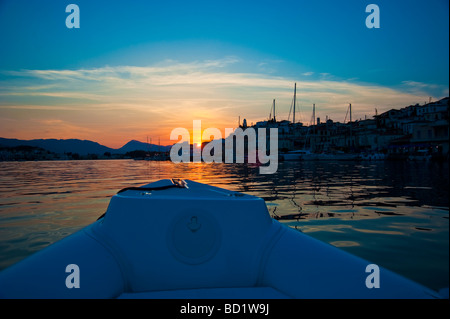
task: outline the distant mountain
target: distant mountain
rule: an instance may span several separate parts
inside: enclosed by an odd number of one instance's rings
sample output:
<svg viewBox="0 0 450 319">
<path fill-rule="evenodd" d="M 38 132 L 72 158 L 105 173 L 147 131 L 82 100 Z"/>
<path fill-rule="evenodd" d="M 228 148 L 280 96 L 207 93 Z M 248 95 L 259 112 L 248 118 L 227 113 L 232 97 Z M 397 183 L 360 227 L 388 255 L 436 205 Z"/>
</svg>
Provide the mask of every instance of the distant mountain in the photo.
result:
<svg viewBox="0 0 450 319">
<path fill-rule="evenodd" d="M 137 150 L 150 151 L 160 151 L 162 152 L 170 150 L 170 146 L 160 146 L 152 144 L 149 144 L 141 142 L 134 140 L 130 141 L 120 148 L 114 151 L 115 153 L 119 153 L 123 154 L 129 152 Z"/>
<path fill-rule="evenodd" d="M 94 141 L 74 139 L 46 139 L 24 140 L 0 138 L 0 146 L 9 147 L 14 147 L 24 145 L 42 148 L 52 152 L 61 154 L 70 152 L 82 155 L 93 154 L 99 154 L 101 155 L 107 152 L 119 154 L 124 154 L 128 152 L 137 150 L 152 151 L 166 151 L 170 149 L 170 146 L 160 146 L 152 144 L 149 144 L 133 140 L 127 143 L 122 147 L 118 149 L 109 148 Z"/>
<path fill-rule="evenodd" d="M 103 154 L 106 152 L 113 152 L 114 150 L 98 143 L 86 140 L 72 139 L 65 139 L 67 140 L 59 139 L 44 139 L 26 140 L 10 139 L 0 138 L 0 145 L 8 147 L 13 147 L 23 145 L 38 147 L 45 149 L 52 152 L 61 154 L 70 152 L 77 153 L 81 155 L 94 154 Z"/>
</svg>

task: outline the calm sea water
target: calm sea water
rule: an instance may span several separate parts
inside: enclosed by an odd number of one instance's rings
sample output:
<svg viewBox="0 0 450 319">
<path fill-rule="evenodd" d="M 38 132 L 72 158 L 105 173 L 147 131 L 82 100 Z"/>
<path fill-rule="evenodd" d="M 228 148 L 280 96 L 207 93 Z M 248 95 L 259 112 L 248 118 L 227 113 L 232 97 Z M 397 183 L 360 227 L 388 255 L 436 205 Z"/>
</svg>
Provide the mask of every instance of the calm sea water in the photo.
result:
<svg viewBox="0 0 450 319">
<path fill-rule="evenodd" d="M 270 175 L 260 175 L 258 168 L 237 164 L 174 163 L 125 160 L 94 160 L 86 161 L 0 162 L 0 270 L 95 221 L 106 209 L 110 199 L 118 190 L 130 186 L 137 186 L 165 178 L 184 178 L 258 196 L 264 198 L 271 215 L 287 225 L 412 279 L 436 290 L 449 286 L 449 163 L 404 162 L 280 162 L 277 173 Z"/>
</svg>

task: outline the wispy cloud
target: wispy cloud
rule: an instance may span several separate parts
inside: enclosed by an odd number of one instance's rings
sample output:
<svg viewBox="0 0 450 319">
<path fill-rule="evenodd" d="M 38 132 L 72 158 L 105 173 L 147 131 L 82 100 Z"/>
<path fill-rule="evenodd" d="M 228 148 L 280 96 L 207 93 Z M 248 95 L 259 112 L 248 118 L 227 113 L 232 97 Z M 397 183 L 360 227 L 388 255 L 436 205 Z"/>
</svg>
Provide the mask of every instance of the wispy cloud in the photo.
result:
<svg viewBox="0 0 450 319">
<path fill-rule="evenodd" d="M 405 91 L 409 92 L 413 94 L 427 96 L 427 95 L 433 97 L 431 92 L 437 92 L 441 93 L 441 96 L 449 96 L 449 90 L 448 86 L 439 85 L 430 83 L 419 82 L 417 81 L 402 81 L 401 85 Z M 439 98 L 440 96 L 436 96 Z"/>
<path fill-rule="evenodd" d="M 0 72 L 0 115 L 6 119 L 22 119 L 25 124 L 27 116 L 38 115 L 43 120 L 52 120 L 51 127 L 56 131 L 70 132 L 71 125 L 86 132 L 94 132 L 102 125 L 103 136 L 120 136 L 121 128 L 129 134 L 141 134 L 146 130 L 158 130 L 168 138 L 171 128 L 192 125 L 192 119 L 201 119 L 216 127 L 233 127 L 238 116 L 245 117 L 254 122 L 265 119 L 268 115 L 272 99 L 277 99 L 279 119 L 288 117 L 293 91 L 293 84 L 297 82 L 299 112 L 304 112 L 303 118 L 309 118 L 310 108 L 314 102 L 320 116 L 342 121 L 348 104 L 354 105 L 355 118 L 373 114 L 375 106 L 380 112 L 393 107 L 400 107 L 413 103 L 420 103 L 428 98 L 427 89 L 434 88 L 432 84 L 405 81 L 395 88 L 389 88 L 378 85 L 338 80 L 329 73 L 304 72 L 299 79 L 276 76 L 269 73 L 233 72 L 230 68 L 243 61 L 234 56 L 216 60 L 196 61 L 188 63 L 167 60 L 157 64 L 143 67 L 133 66 L 107 66 L 99 68 L 66 70 L 17 70 Z M 6 127 L 1 127 L 0 136 L 5 134 Z M 125 142 L 134 136 L 124 136 Z"/>
</svg>

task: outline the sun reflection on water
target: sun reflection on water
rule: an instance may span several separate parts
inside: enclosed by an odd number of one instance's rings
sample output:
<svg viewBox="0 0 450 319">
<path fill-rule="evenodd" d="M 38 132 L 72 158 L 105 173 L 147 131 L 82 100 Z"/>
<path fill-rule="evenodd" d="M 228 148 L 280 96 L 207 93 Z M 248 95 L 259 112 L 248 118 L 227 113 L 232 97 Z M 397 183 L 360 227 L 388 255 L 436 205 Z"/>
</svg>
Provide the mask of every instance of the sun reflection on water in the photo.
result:
<svg viewBox="0 0 450 319">
<path fill-rule="evenodd" d="M 240 164 L 200 163 L 183 163 L 177 164 L 166 161 L 104 160 L 91 161 L 2 162 L 0 193 L 0 268 L 1 269 L 95 221 L 107 208 L 110 198 L 119 190 L 126 187 L 142 185 L 165 178 L 176 178 L 187 179 L 261 197 L 266 201 L 268 212 L 274 218 L 291 227 L 370 260 L 374 260 L 435 288 L 448 280 L 448 165 L 415 166 L 411 164 L 382 162 L 374 163 L 328 163 L 324 162 L 308 163 L 280 163 L 278 170 L 274 175 L 260 175 L 258 168 Z M 417 271 L 418 265 L 426 270 L 432 263 L 436 275 L 431 279 Z M 403 256 L 404 262 L 397 260 L 399 255 Z"/>
</svg>

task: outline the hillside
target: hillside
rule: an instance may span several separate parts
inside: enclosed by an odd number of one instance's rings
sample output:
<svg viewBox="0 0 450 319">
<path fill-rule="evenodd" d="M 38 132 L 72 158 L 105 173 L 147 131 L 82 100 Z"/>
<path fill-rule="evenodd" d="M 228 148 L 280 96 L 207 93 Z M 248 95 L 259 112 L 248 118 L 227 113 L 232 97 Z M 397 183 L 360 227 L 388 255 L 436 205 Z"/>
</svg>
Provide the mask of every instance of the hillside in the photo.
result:
<svg viewBox="0 0 450 319">
<path fill-rule="evenodd" d="M 114 154 L 125 154 L 125 153 L 137 150 L 150 151 L 166 151 L 170 149 L 170 146 L 160 146 L 152 144 L 149 144 L 133 140 L 127 143 L 119 149 L 110 148 L 93 141 L 74 139 L 45 139 L 25 140 L 0 138 L 0 146 L 7 147 L 27 146 L 38 147 L 59 154 L 70 153 L 77 153 L 81 155 L 96 154 L 101 155 L 107 152 Z"/>
</svg>

